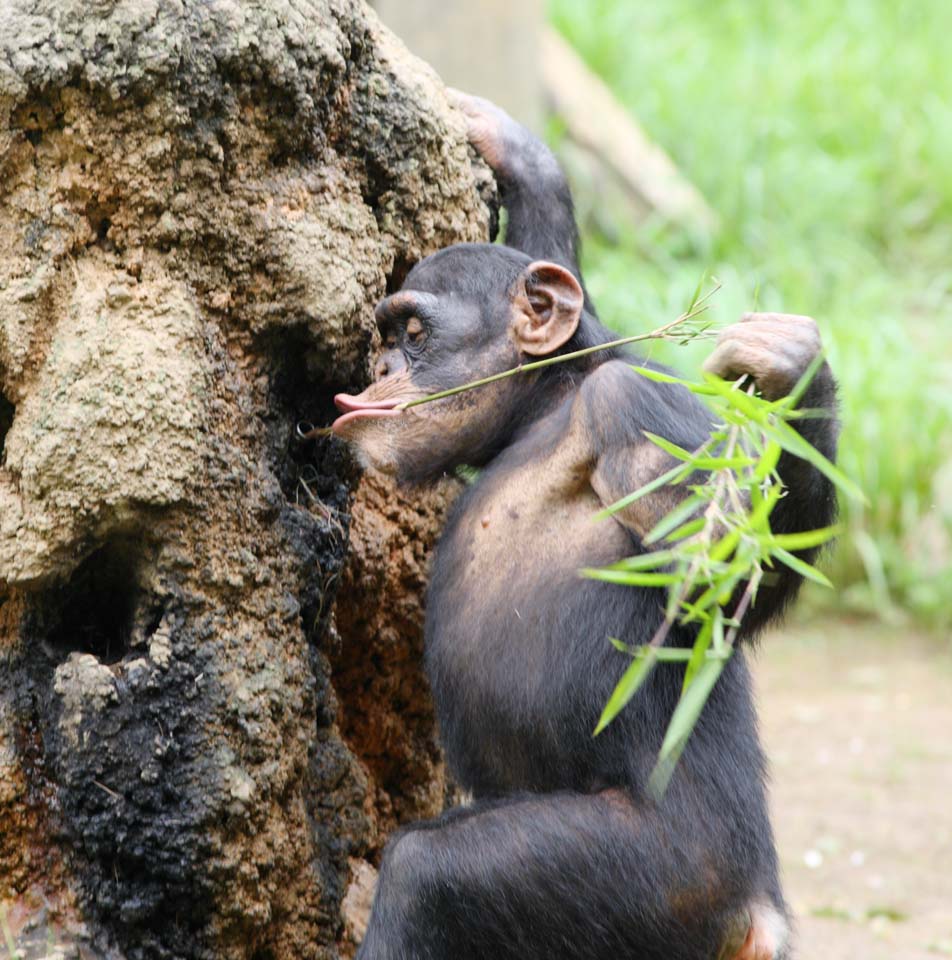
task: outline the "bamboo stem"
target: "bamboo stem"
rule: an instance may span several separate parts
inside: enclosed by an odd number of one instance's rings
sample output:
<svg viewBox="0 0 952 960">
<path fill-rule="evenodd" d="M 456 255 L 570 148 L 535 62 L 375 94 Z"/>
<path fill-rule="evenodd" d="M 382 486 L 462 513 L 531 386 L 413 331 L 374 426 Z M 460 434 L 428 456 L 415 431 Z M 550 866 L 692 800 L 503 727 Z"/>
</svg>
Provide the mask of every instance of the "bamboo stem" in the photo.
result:
<svg viewBox="0 0 952 960">
<path fill-rule="evenodd" d="M 402 411 L 423 404 L 463 393 L 522 373 L 526 373 L 578 359 L 599 352 L 651 339 L 668 339 L 672 330 L 705 312 L 709 306 L 707 302 L 720 288 L 721 284 L 717 283 L 710 291 L 696 300 L 687 311 L 674 320 L 649 332 L 621 338 L 605 343 L 528 363 L 521 363 L 515 367 L 487 377 L 399 404 L 394 409 Z"/>
</svg>

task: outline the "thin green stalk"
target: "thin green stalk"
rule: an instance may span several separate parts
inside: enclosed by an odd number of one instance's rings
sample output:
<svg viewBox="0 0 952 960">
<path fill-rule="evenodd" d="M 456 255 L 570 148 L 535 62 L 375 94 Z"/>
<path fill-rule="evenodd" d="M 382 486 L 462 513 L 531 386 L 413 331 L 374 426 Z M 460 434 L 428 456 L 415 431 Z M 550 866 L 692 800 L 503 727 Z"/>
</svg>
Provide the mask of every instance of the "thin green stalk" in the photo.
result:
<svg viewBox="0 0 952 960">
<path fill-rule="evenodd" d="M 649 332 L 621 338 L 605 343 L 528 363 L 521 363 L 515 367 L 496 374 L 399 404 L 394 409 L 403 410 L 472 390 L 522 373 L 526 373 L 578 359 L 599 352 L 651 339 L 667 339 L 672 330 L 705 312 L 708 307 L 707 301 L 720 289 L 721 284 L 717 283 L 704 297 L 696 298 L 689 309 L 674 320 Z"/>
</svg>

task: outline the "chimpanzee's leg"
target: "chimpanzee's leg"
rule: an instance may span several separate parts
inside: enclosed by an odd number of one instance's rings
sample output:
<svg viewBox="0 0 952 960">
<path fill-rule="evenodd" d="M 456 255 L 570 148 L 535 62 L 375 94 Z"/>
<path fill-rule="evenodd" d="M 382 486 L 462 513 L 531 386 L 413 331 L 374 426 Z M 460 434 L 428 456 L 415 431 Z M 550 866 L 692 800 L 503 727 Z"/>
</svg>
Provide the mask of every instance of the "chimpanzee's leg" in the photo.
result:
<svg viewBox="0 0 952 960">
<path fill-rule="evenodd" d="M 590 795 L 569 793 L 534 795 L 477 804 L 399 833 L 391 841 L 384 856 L 368 932 L 358 955 L 361 960 L 597 960 L 716 960 L 737 920 L 764 891 L 722 875 L 718 865 L 730 861 L 730 851 L 710 848 L 704 829 L 693 829 L 680 818 L 672 825 L 656 811 L 640 813 L 624 792 L 612 790 Z M 783 923 L 781 910 L 766 902 L 763 908 Z M 751 958 L 770 955 L 751 951 Z"/>
</svg>

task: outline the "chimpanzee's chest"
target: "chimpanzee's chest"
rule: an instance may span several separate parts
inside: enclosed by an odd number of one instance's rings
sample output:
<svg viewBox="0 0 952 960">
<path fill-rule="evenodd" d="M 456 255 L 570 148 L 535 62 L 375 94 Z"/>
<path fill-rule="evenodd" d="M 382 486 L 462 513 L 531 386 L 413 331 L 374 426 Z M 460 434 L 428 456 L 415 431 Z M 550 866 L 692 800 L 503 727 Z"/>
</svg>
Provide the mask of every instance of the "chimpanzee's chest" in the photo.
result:
<svg viewBox="0 0 952 960">
<path fill-rule="evenodd" d="M 592 519 L 602 505 L 587 484 L 565 487 L 547 482 L 544 463 L 529 474 L 519 469 L 482 479 L 488 488 L 469 490 L 448 525 L 437 551 L 427 608 L 427 664 L 445 744 L 453 770 L 467 785 L 495 789 L 532 789 L 570 785 L 548 782 L 564 764 L 570 730 L 591 729 L 595 721 L 590 683 L 580 684 L 579 669 L 599 670 L 610 636 L 624 636 L 630 615 L 620 594 L 607 594 L 606 585 L 580 577 L 580 568 L 609 563 L 633 552 L 630 536 L 615 522 Z M 605 690 L 613 681 L 606 670 Z"/>
</svg>

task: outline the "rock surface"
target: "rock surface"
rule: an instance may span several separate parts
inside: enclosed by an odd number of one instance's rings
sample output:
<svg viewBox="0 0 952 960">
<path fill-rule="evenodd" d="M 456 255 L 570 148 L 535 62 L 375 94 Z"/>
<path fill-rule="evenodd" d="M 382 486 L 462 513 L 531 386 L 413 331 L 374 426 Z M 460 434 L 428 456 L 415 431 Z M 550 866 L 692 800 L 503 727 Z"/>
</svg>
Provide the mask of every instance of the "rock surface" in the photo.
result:
<svg viewBox="0 0 952 960">
<path fill-rule="evenodd" d="M 400 821 L 438 811 L 446 788 L 419 659 L 426 549 L 439 524 L 446 492 L 403 498 L 378 478 L 361 478 L 339 442 L 298 443 L 296 421 L 328 422 L 334 392 L 363 386 L 374 341 L 372 306 L 421 257 L 451 242 L 488 238 L 490 179 L 473 161 L 435 74 L 408 54 L 359 0 L 215 0 L 9 0 L 0 23 L 0 828 L 0 925 L 25 956 L 331 958 L 350 951 L 358 929 L 341 914 L 343 897 L 362 903 L 385 832 Z"/>
</svg>

